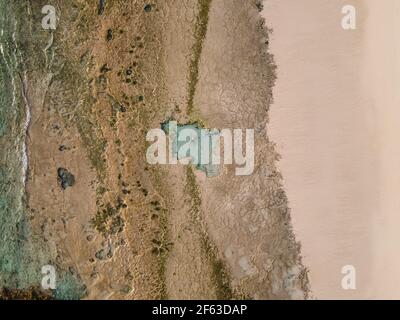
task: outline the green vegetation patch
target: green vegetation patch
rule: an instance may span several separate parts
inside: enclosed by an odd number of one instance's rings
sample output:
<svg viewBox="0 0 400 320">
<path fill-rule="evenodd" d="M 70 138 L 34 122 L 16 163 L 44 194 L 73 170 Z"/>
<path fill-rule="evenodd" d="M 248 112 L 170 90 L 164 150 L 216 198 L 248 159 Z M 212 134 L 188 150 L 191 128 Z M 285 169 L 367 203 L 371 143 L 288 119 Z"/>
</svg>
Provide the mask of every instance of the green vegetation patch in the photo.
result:
<svg viewBox="0 0 400 320">
<path fill-rule="evenodd" d="M 189 69 L 189 73 L 188 96 L 187 109 L 188 115 L 191 116 L 194 110 L 194 99 L 196 88 L 199 78 L 199 67 L 200 59 L 203 47 L 203 43 L 206 36 L 208 24 L 209 16 L 209 12 L 212 0 L 198 0 L 198 13 L 194 32 L 195 42 L 192 49 L 192 55 L 190 64 Z"/>
</svg>

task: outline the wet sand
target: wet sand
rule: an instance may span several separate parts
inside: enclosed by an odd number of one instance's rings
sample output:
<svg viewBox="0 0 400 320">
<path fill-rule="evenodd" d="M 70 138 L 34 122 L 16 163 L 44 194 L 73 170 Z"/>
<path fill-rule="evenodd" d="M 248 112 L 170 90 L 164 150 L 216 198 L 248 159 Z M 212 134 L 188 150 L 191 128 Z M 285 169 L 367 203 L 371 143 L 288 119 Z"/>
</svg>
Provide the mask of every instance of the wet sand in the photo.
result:
<svg viewBox="0 0 400 320">
<path fill-rule="evenodd" d="M 302 244 L 303 261 L 310 271 L 309 276 L 314 298 L 370 298 L 397 297 L 399 279 L 395 275 L 399 263 L 394 256 L 399 203 L 397 199 L 399 152 L 396 142 L 398 134 L 398 111 L 395 106 L 400 96 L 394 92 L 398 83 L 399 65 L 393 45 L 398 49 L 398 40 L 395 40 L 396 22 L 395 16 L 399 15 L 399 4 L 394 1 L 351 1 L 357 10 L 357 30 L 344 31 L 341 27 L 341 8 L 348 3 L 344 1 L 312 0 L 297 1 L 267 0 L 265 4 L 264 14 L 268 27 L 272 28 L 271 51 L 278 67 L 274 98 L 270 116 L 270 135 L 282 157 L 279 166 L 283 175 L 290 204 L 296 237 Z M 349 264 L 355 266 L 357 271 L 357 290 L 343 290 L 341 286 L 341 267 Z"/>
</svg>

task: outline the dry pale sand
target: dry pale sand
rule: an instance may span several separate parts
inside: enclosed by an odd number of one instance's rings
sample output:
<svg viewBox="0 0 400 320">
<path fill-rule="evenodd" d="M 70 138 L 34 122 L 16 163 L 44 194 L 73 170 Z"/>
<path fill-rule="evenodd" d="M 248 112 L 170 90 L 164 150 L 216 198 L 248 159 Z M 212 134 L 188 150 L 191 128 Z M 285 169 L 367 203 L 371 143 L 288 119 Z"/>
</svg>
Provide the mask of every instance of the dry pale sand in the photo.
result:
<svg viewBox="0 0 400 320">
<path fill-rule="evenodd" d="M 368 0 L 367 5 L 369 13 L 365 29 L 368 35 L 366 39 L 365 70 L 365 88 L 371 92 L 372 96 L 371 103 L 376 113 L 377 131 L 377 137 L 379 145 L 379 164 L 378 168 L 379 176 L 379 211 L 375 212 L 373 216 L 374 229 L 373 238 L 374 257 L 372 282 L 374 286 L 374 293 L 373 297 L 389 299 L 400 299 L 400 260 L 398 256 L 399 246 L 399 234 L 398 230 L 400 223 L 399 219 L 400 205 L 398 193 L 400 185 L 400 149 L 399 140 L 400 116 L 399 112 L 400 100 L 400 94 L 398 89 L 400 81 L 400 41 L 399 37 L 400 25 L 400 2 L 395 0 L 376 1 Z"/>
<path fill-rule="evenodd" d="M 395 0 L 375 1 L 350 1 L 357 9 L 357 30 L 346 31 L 341 28 L 341 8 L 349 1 L 335 0 L 267 0 L 265 4 L 264 14 L 268 26 L 273 29 L 271 47 L 278 69 L 278 78 L 274 91 L 274 103 L 271 109 L 270 135 L 282 157 L 279 166 L 285 179 L 285 185 L 290 203 L 296 237 L 302 244 L 303 261 L 310 271 L 311 290 L 316 298 L 399 298 L 399 260 L 396 256 L 399 203 L 398 199 L 400 152 L 397 142 L 399 127 L 399 95 L 395 88 L 399 83 L 399 39 L 395 37 L 399 28 L 399 2 Z M 341 286 L 341 267 L 349 264 L 355 266 L 357 271 L 357 290 L 343 290 Z"/>
</svg>

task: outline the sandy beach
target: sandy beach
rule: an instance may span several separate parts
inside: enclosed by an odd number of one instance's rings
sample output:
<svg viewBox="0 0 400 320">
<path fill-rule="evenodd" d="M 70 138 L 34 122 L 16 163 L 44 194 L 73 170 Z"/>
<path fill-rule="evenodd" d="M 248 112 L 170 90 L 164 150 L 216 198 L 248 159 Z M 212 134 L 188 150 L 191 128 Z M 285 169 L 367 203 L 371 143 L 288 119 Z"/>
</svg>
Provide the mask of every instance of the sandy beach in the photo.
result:
<svg viewBox="0 0 400 320">
<path fill-rule="evenodd" d="M 400 261 L 397 257 L 400 200 L 396 192 L 400 188 L 399 103 L 400 60 L 399 55 L 400 3 L 396 0 L 264 0 L 264 9 L 258 0 L 192 0 L 144 1 L 53 0 L 57 26 L 49 31 L 39 23 L 43 17 L 40 1 L 8 3 L 0 0 L 0 88 L 2 92 L 0 115 L 0 234 L 0 298 L 47 299 L 223 299 L 303 299 L 400 298 Z M 150 130 L 161 130 L 173 120 L 181 127 L 254 130 L 254 169 L 249 176 L 236 176 L 233 164 L 219 167 L 219 176 L 209 177 L 196 165 L 168 165 L 150 163 L 146 157 L 149 144 L 145 137 Z M 343 7 L 350 4 L 356 9 L 356 30 L 342 29 Z M 351 265 L 356 269 L 355 289 L 343 290 L 341 268 Z M 42 267 L 51 265 L 57 274 L 57 285 L 50 290 L 42 285 Z"/>
<path fill-rule="evenodd" d="M 271 124 L 269 132 L 282 158 L 278 165 L 283 175 L 291 209 L 296 237 L 302 244 L 303 261 L 308 268 L 312 291 L 315 298 L 370 298 L 399 297 L 399 276 L 395 276 L 400 262 L 395 257 L 399 202 L 396 195 L 399 185 L 399 149 L 396 144 L 399 127 L 398 94 L 395 90 L 399 80 L 399 60 L 398 56 L 399 40 L 395 38 L 398 27 L 399 3 L 391 0 L 379 1 L 351 1 L 357 11 L 357 30 L 345 30 L 341 27 L 342 7 L 350 3 L 341 0 L 329 1 L 314 0 L 296 1 L 269 0 L 265 2 L 264 14 L 268 27 L 273 29 L 270 49 L 277 65 L 277 81 L 274 90 L 274 102 L 271 108 Z M 357 290 L 343 290 L 341 286 L 342 275 L 341 270 L 344 265 L 352 265 L 356 268 Z"/>
<path fill-rule="evenodd" d="M 400 146 L 398 141 L 400 124 L 399 106 L 400 102 L 400 94 L 398 89 L 400 81 L 400 41 L 398 35 L 400 28 L 400 2 L 393 0 L 377 1 L 367 0 L 368 15 L 366 31 L 369 36 L 366 40 L 366 46 L 367 50 L 364 62 L 365 66 L 365 81 L 364 85 L 372 94 L 371 102 L 376 113 L 377 129 L 377 137 L 379 144 L 379 210 L 373 216 L 374 232 L 373 231 L 374 242 L 373 280 L 374 290 L 373 297 L 381 299 L 400 299 L 400 260 L 397 254 L 399 247 L 398 235 L 400 204 L 398 193 L 400 185 Z"/>
</svg>

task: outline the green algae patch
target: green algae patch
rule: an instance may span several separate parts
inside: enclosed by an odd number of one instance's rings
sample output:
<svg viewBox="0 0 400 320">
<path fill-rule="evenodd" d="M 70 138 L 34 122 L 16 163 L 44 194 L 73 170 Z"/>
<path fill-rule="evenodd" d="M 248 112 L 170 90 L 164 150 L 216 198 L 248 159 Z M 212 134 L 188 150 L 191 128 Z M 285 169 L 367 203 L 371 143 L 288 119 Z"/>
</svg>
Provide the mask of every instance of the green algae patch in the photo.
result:
<svg viewBox="0 0 400 320">
<path fill-rule="evenodd" d="M 107 205 L 100 207 L 94 218 L 92 218 L 91 222 L 94 228 L 101 234 L 105 237 L 119 233 L 123 231 L 125 226 L 125 222 L 120 213 L 121 208 L 126 206 L 120 198 L 117 202 L 113 207 L 109 202 Z"/>
<path fill-rule="evenodd" d="M 205 224 L 201 216 L 201 204 L 200 191 L 193 171 L 191 167 L 186 168 L 186 187 L 188 191 L 188 195 L 190 196 L 191 206 L 190 212 L 194 223 L 201 238 L 201 243 L 203 251 L 207 258 L 212 271 L 211 278 L 215 286 L 215 292 L 218 300 L 228 300 L 236 298 L 233 290 L 231 286 L 231 279 L 228 271 L 224 263 L 219 256 L 218 250 L 209 237 L 206 228 Z"/>
<path fill-rule="evenodd" d="M 66 273 L 62 273 L 59 279 L 57 279 L 57 286 L 53 293 L 54 299 L 59 300 L 78 300 L 84 298 L 87 294 L 87 290 L 85 285 L 83 285 L 81 280 L 76 275 L 69 272 L 68 273 L 64 272 Z"/>
<path fill-rule="evenodd" d="M 152 251 L 153 253 L 158 255 L 158 289 L 159 299 L 163 300 L 167 300 L 168 296 L 166 284 L 166 274 L 165 276 L 166 268 L 166 264 L 169 251 L 172 244 L 169 240 L 168 231 L 168 222 L 166 212 L 164 212 L 159 216 L 160 226 L 160 235 L 158 239 L 154 239 L 153 242 L 154 245 Z"/>
<path fill-rule="evenodd" d="M 194 33 L 195 42 L 192 48 L 192 55 L 189 68 L 188 91 L 187 112 L 189 116 L 192 116 L 194 109 L 194 98 L 199 77 L 199 67 L 201 55 L 203 47 L 204 40 L 206 36 L 208 24 L 209 17 L 209 13 L 212 0 L 198 0 L 198 13 L 197 15 Z"/>
</svg>

